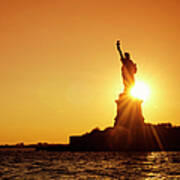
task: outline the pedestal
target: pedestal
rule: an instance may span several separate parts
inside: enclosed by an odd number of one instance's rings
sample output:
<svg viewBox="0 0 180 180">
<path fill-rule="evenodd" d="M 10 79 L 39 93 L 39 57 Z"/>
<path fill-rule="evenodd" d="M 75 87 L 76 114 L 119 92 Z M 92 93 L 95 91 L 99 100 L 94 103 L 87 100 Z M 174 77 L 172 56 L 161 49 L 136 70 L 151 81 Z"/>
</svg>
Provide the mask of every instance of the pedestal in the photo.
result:
<svg viewBox="0 0 180 180">
<path fill-rule="evenodd" d="M 117 107 L 117 114 L 115 118 L 114 128 L 122 127 L 127 129 L 128 130 L 132 131 L 137 132 L 138 128 L 140 131 L 144 125 L 144 119 L 142 113 L 141 107 L 142 101 L 138 99 L 134 98 L 127 94 L 123 93 L 119 95 L 119 99 L 117 101 L 116 99 Z"/>
</svg>

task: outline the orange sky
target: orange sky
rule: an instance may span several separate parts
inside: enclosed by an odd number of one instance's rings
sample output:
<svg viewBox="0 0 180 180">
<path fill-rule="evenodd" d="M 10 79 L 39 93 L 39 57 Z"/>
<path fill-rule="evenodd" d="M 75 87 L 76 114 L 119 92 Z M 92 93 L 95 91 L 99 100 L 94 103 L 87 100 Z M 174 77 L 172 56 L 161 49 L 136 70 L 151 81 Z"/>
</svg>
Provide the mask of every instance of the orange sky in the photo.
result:
<svg viewBox="0 0 180 180">
<path fill-rule="evenodd" d="M 143 106 L 143 110 L 146 122 L 157 123 L 166 122 L 170 122 L 175 125 L 180 125 L 180 55 L 180 38 L 179 34 L 180 30 L 180 0 L 153 0 L 149 1 L 133 0 L 113 0 L 109 1 L 83 0 L 21 0 L 7 0 L 1 2 L 0 9 L 0 80 L 1 84 L 0 93 L 0 118 L 1 122 L 0 131 L 0 144 L 21 142 L 32 143 L 43 141 L 51 143 L 67 143 L 69 135 L 77 135 L 91 130 L 96 127 L 104 128 L 113 125 L 116 112 L 116 105 L 114 101 L 122 90 L 122 79 L 120 75 L 120 66 L 119 57 L 115 45 L 116 39 L 121 39 L 122 43 L 123 49 L 130 52 L 132 58 L 138 65 L 138 72 L 136 78 L 142 80 L 151 87 L 151 97 Z"/>
</svg>

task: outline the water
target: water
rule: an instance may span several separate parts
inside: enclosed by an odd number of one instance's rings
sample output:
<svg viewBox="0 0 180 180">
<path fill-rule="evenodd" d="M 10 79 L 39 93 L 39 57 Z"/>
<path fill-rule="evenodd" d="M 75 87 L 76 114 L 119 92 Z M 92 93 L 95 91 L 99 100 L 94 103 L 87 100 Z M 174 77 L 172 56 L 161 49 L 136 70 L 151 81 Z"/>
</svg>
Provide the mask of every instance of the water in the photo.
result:
<svg viewBox="0 0 180 180">
<path fill-rule="evenodd" d="M 91 180 L 96 179 L 161 179 L 180 179 L 180 152 L 154 152 L 144 153 L 140 152 L 136 153 L 134 152 L 130 153 L 114 152 L 45 152 L 47 151 L 37 152 L 32 150 L 30 151 L 23 151 L 15 150 L 11 151 L 7 150 L 0 150 L 0 179 L 14 179 L 27 179 L 31 180 L 36 179 L 40 180 L 51 179 L 87 179 Z"/>
</svg>

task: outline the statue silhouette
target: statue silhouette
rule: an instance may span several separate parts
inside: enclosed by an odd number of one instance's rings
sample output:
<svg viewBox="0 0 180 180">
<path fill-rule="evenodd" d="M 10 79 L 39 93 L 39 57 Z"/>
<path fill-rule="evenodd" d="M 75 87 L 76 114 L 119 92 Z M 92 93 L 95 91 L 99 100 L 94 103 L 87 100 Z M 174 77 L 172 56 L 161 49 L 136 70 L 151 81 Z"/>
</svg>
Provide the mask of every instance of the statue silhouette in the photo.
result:
<svg viewBox="0 0 180 180">
<path fill-rule="evenodd" d="M 124 92 L 120 93 L 118 99 L 115 101 L 117 105 L 117 113 L 115 118 L 114 127 L 108 127 L 104 130 L 100 130 L 96 128 L 89 133 L 86 133 L 81 136 L 71 136 L 70 139 L 69 150 L 72 151 L 125 151 L 139 151 L 172 150 L 180 150 L 180 127 L 171 127 L 171 124 L 154 125 L 149 123 L 144 123 L 144 119 L 141 107 L 142 100 L 133 97 L 129 95 L 129 91 L 135 82 L 134 76 L 137 70 L 136 65 L 130 58 L 129 52 L 123 54 L 120 48 L 120 41 L 117 41 L 117 48 L 120 54 L 122 65 L 122 74 L 124 86 Z M 64 151 L 64 146 L 61 151 Z"/>
<path fill-rule="evenodd" d="M 122 64 L 123 64 L 122 69 L 122 73 L 124 88 L 124 93 L 129 93 L 130 89 L 134 86 L 135 82 L 134 74 L 137 72 L 137 68 L 135 62 L 134 64 L 132 60 L 130 60 L 130 54 L 126 52 L 124 53 L 124 57 L 120 47 L 120 41 L 117 41 L 117 50 L 119 51 Z"/>
<path fill-rule="evenodd" d="M 118 99 L 115 101 L 117 105 L 117 114 L 115 118 L 115 122 L 114 126 L 117 127 L 123 127 L 127 129 L 133 129 L 133 132 L 137 132 L 140 131 L 136 129 L 141 128 L 142 128 L 144 123 L 144 118 L 142 114 L 141 107 L 142 100 L 137 99 L 130 96 L 129 96 L 131 88 L 133 87 L 135 83 L 135 79 L 134 76 L 137 71 L 137 69 L 136 65 L 130 58 L 130 57 L 129 53 L 125 52 L 123 56 L 123 54 L 120 47 L 120 41 L 117 41 L 117 51 L 118 49 L 120 55 L 120 59 L 122 63 L 122 75 L 123 79 L 124 89 L 123 93 L 120 94 Z"/>
</svg>

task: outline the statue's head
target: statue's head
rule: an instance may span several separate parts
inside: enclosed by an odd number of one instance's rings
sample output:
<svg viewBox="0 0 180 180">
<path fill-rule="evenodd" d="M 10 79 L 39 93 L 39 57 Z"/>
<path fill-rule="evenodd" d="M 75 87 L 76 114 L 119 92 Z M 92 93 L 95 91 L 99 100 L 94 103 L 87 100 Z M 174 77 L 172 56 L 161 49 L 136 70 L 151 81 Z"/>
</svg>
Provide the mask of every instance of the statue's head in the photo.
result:
<svg viewBox="0 0 180 180">
<path fill-rule="evenodd" d="M 124 53 L 126 59 L 130 59 L 130 54 L 127 52 Z"/>
</svg>

